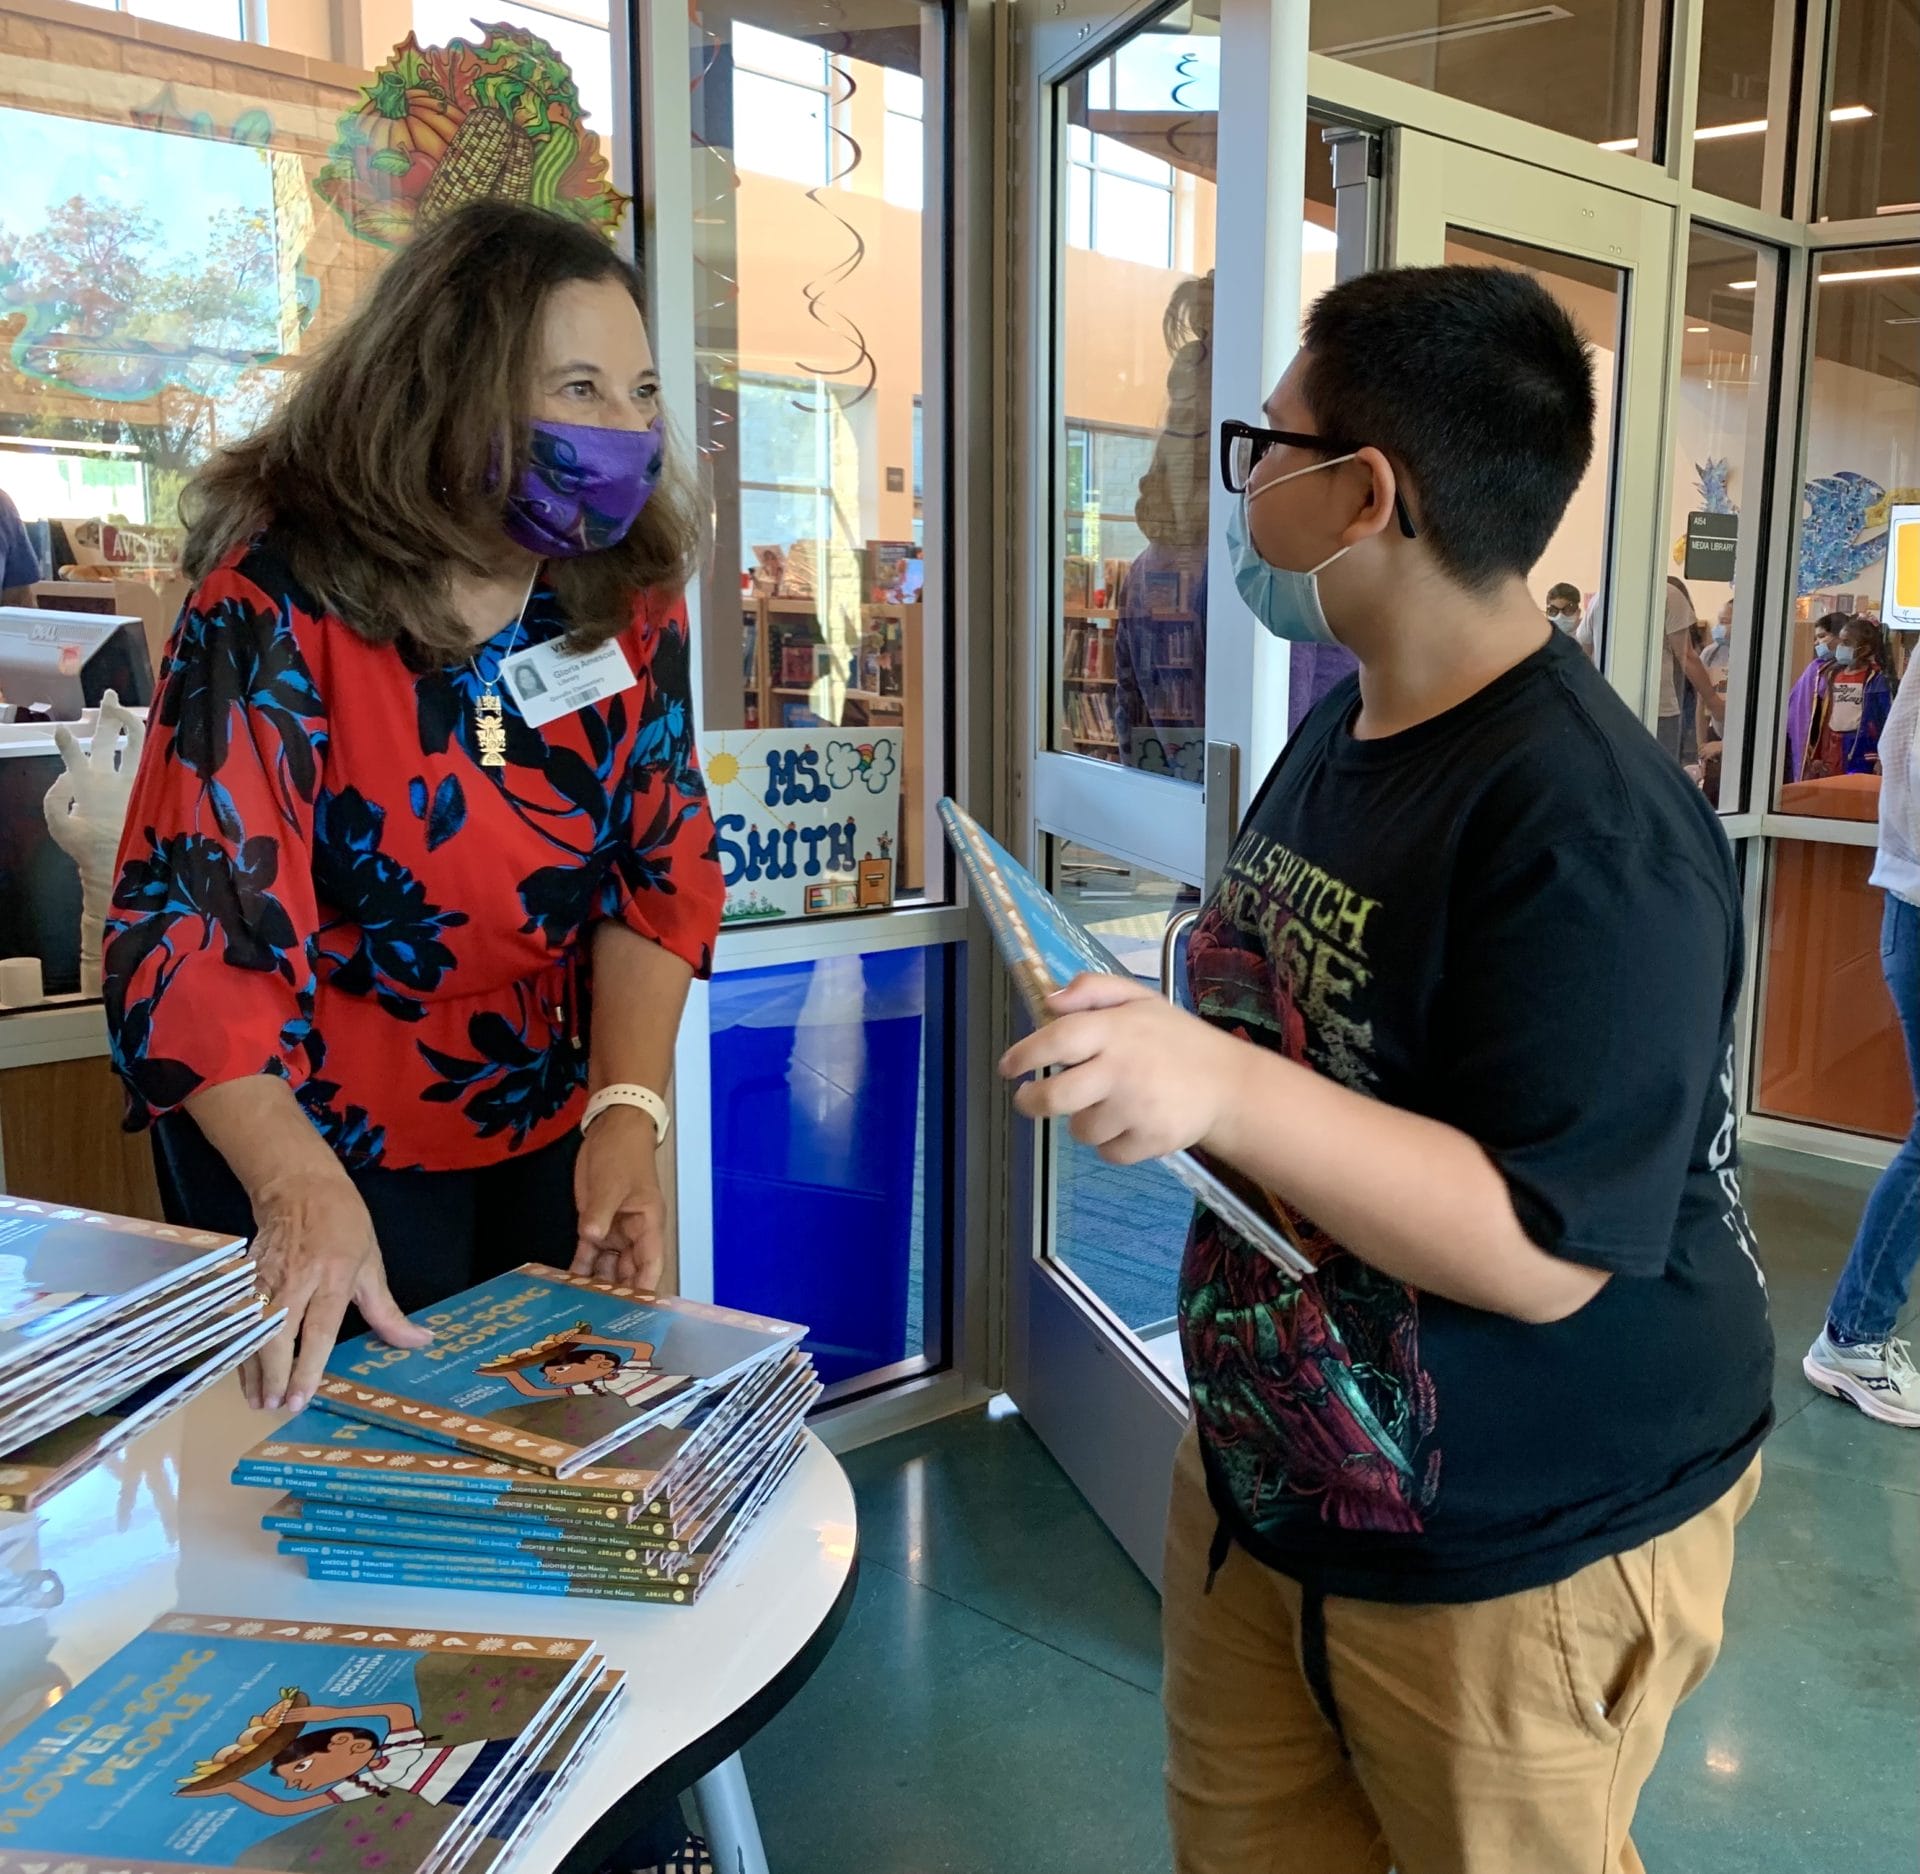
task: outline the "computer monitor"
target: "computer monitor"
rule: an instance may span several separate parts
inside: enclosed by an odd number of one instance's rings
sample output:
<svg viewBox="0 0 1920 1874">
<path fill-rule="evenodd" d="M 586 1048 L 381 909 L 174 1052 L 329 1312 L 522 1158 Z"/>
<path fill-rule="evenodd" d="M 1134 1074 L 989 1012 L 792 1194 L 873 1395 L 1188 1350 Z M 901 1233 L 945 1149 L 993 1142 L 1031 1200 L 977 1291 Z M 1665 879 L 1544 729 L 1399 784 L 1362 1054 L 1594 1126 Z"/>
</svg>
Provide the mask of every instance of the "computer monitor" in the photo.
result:
<svg viewBox="0 0 1920 1874">
<path fill-rule="evenodd" d="M 0 607 L 0 701 L 23 709 L 43 708 L 56 720 L 76 720 L 86 708 L 99 706 L 108 688 L 130 707 L 146 707 L 153 699 L 154 680 L 143 622 L 138 617 L 46 608 Z"/>
</svg>

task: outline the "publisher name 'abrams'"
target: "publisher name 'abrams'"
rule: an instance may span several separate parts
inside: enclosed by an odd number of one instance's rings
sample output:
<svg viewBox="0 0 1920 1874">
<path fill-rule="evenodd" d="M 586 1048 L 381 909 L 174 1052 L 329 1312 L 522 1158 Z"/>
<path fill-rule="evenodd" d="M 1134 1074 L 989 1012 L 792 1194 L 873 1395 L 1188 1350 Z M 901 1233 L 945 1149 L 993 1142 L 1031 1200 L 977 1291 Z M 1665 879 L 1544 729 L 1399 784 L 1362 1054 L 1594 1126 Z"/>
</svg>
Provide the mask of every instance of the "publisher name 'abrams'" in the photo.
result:
<svg viewBox="0 0 1920 1874">
<path fill-rule="evenodd" d="M 212 1651 L 187 1650 L 167 1673 L 124 1702 L 115 1721 L 98 1722 L 115 1700 L 112 1691 L 84 1711 L 68 1712 L 55 1720 L 51 1732 L 37 1739 L 0 1774 L 0 1835 L 12 1835 L 58 1797 L 76 1777 L 89 1786 L 112 1787 L 119 1776 L 138 1770 L 145 1759 L 164 1746 L 179 1726 L 195 1717 L 211 1702 L 211 1697 L 182 1690 L 195 1673 L 217 1657 Z"/>
<path fill-rule="evenodd" d="M 456 1358 L 527 1328 L 536 1319 L 530 1310 L 553 1297 L 550 1288 L 531 1285 L 515 1294 L 489 1300 L 468 1309 L 452 1308 L 438 1310 L 425 1316 L 423 1324 L 433 1329 L 436 1339 L 429 1347 L 416 1351 L 393 1348 L 370 1338 L 364 1354 L 347 1368 L 356 1377 L 373 1377 L 384 1368 L 416 1357 L 439 1363 Z"/>
</svg>

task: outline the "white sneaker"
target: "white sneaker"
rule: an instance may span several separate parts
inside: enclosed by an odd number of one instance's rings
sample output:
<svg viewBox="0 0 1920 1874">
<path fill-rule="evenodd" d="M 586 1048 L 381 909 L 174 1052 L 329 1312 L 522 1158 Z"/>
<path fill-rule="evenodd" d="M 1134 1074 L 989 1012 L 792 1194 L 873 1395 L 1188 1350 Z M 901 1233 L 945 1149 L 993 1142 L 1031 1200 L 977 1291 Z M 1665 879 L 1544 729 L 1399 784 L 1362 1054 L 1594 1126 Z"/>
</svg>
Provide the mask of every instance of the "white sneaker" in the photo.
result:
<svg viewBox="0 0 1920 1874">
<path fill-rule="evenodd" d="M 1824 1326 L 1801 1363 L 1806 1377 L 1820 1391 L 1852 1403 L 1868 1416 L 1899 1426 L 1920 1427 L 1920 1380 L 1907 1341 L 1893 1337 L 1882 1343 L 1843 1346 L 1832 1343 Z"/>
</svg>

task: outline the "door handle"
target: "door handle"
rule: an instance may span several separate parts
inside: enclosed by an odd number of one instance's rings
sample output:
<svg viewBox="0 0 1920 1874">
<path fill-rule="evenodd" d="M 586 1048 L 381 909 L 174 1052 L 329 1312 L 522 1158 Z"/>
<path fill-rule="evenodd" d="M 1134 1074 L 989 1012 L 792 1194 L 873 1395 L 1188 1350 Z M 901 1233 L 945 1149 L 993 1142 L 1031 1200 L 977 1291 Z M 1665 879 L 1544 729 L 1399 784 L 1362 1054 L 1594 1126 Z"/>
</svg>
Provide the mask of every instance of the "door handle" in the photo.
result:
<svg viewBox="0 0 1920 1874">
<path fill-rule="evenodd" d="M 1175 974 L 1180 939 L 1198 920 L 1201 913 L 1197 906 L 1179 912 L 1168 921 L 1162 940 L 1160 967 L 1160 986 L 1163 997 L 1170 1002 L 1178 1003 L 1179 997 Z"/>
</svg>

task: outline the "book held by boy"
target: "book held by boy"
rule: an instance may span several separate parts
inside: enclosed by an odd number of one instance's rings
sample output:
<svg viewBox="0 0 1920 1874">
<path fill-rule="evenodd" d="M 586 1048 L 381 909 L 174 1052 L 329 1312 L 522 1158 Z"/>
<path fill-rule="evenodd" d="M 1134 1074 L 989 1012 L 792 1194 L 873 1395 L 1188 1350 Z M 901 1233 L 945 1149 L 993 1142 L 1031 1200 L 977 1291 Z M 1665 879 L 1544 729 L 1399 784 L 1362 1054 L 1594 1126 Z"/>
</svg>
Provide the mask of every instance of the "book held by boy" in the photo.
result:
<svg viewBox="0 0 1920 1874">
<path fill-rule="evenodd" d="M 1127 977 L 1131 974 L 1038 881 L 950 797 L 939 802 L 940 818 L 1030 1020 L 1038 1027 L 1055 1018 L 1048 998 L 1083 972 Z M 1244 1178 L 1188 1149 L 1160 1160 L 1179 1183 L 1281 1269 L 1294 1277 L 1311 1277 L 1316 1267 L 1301 1247 L 1288 1213 L 1279 1202 Z"/>
</svg>

